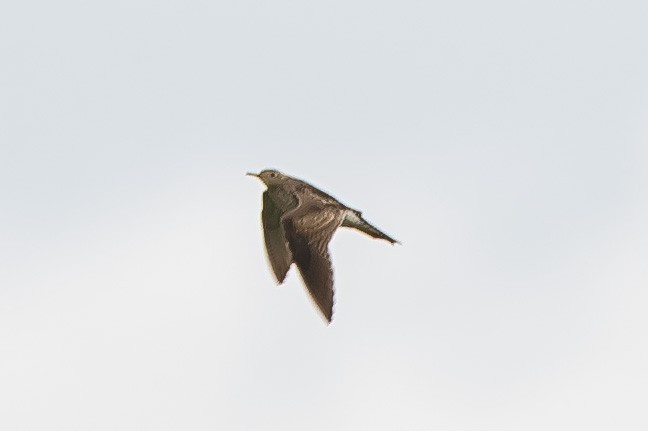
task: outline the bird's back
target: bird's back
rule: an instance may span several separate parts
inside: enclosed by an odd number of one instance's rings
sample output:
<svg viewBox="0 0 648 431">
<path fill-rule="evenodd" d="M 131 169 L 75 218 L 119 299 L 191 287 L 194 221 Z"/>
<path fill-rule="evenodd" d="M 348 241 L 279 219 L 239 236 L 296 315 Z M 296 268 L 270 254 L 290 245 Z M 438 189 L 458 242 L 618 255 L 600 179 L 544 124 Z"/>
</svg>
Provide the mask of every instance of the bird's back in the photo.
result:
<svg viewBox="0 0 648 431">
<path fill-rule="evenodd" d="M 327 193 L 321 190 L 302 180 L 296 179 L 291 179 L 293 183 L 292 186 L 298 195 L 304 195 L 309 198 L 321 201 L 323 203 L 331 205 L 339 206 L 345 209 L 351 209 L 345 205 L 335 198 Z"/>
</svg>

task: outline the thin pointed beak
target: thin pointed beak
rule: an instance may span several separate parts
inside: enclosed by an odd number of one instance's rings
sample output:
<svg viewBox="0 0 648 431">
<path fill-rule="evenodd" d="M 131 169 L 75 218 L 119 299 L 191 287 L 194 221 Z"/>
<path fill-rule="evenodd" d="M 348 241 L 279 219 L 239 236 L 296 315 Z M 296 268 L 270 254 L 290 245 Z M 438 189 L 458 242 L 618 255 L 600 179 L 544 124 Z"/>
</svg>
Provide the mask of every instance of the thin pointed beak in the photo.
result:
<svg viewBox="0 0 648 431">
<path fill-rule="evenodd" d="M 260 176 L 256 173 L 249 172 L 245 174 L 249 176 L 259 177 Z"/>
</svg>

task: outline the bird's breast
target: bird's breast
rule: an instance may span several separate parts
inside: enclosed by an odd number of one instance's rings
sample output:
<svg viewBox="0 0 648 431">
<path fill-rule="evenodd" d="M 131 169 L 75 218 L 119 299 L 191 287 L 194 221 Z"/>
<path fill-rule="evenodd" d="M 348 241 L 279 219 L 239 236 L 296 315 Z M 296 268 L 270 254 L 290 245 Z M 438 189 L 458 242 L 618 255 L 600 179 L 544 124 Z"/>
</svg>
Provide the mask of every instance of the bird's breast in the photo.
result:
<svg viewBox="0 0 648 431">
<path fill-rule="evenodd" d="M 298 201 L 294 194 L 287 191 L 278 187 L 268 188 L 268 190 L 270 197 L 278 208 L 283 212 L 285 212 L 295 208 L 298 204 Z"/>
</svg>

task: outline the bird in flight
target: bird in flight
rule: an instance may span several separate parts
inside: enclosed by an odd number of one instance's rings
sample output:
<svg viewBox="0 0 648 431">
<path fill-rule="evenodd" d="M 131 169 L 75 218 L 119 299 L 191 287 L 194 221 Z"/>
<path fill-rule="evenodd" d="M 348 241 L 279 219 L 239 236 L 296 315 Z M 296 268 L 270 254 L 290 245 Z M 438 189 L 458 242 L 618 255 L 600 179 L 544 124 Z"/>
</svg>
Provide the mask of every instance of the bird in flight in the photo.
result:
<svg viewBox="0 0 648 431">
<path fill-rule="evenodd" d="M 328 245 L 338 227 L 348 227 L 356 229 L 374 238 L 385 240 L 393 244 L 398 242 L 372 225 L 363 218 L 361 212 L 348 207 L 326 193 L 303 181 L 272 169 L 268 169 L 257 173 L 246 173 L 259 178 L 268 188 L 263 194 L 263 207 L 261 216 L 267 255 L 274 274 L 279 284 L 283 282 L 290 267 L 293 262 L 297 265 L 304 283 L 310 294 L 326 321 L 330 323 L 333 313 L 334 291 L 332 265 L 328 249 Z"/>
</svg>

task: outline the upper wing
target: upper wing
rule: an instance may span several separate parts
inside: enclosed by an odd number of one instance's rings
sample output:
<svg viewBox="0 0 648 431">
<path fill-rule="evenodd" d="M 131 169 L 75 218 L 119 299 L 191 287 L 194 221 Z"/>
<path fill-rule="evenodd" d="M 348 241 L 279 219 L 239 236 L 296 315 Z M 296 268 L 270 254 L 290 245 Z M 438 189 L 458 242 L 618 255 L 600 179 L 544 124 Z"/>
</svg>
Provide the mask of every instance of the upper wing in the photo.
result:
<svg viewBox="0 0 648 431">
<path fill-rule="evenodd" d="M 282 219 L 287 240 L 295 262 L 299 269 L 303 280 L 312 298 L 328 322 L 332 320 L 334 295 L 332 266 L 328 249 L 328 245 L 335 231 L 340 225 L 344 217 L 344 211 L 332 205 L 327 205 L 320 202 L 308 201 L 302 203 L 299 207 L 285 214 Z"/>
<path fill-rule="evenodd" d="M 278 282 L 282 283 L 286 275 L 293 260 L 284 233 L 284 229 L 280 221 L 282 214 L 280 210 L 275 204 L 270 197 L 268 191 L 263 192 L 263 200 L 262 221 L 267 255 L 274 273 Z"/>
</svg>

